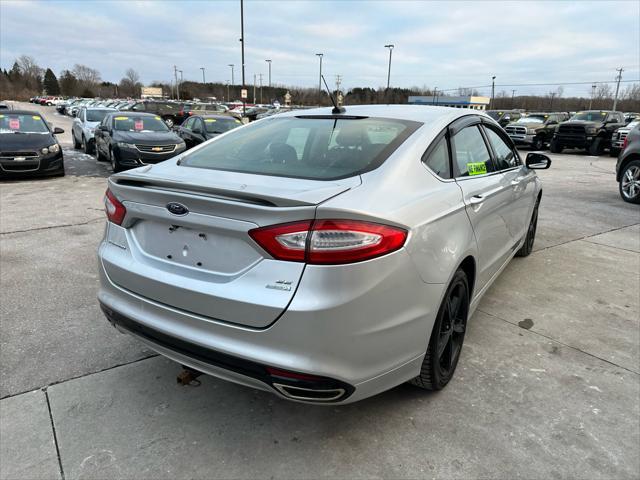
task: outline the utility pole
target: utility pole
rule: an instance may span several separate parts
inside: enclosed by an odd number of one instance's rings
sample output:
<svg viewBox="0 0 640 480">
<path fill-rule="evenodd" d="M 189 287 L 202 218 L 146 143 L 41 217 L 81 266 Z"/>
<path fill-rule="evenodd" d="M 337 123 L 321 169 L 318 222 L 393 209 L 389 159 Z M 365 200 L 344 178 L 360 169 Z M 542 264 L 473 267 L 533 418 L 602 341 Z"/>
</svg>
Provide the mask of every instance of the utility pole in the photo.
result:
<svg viewBox="0 0 640 480">
<path fill-rule="evenodd" d="M 271 65 L 272 61 L 271 59 L 267 59 L 264 61 L 268 63 L 268 86 L 270 87 L 272 86 L 271 81 Z"/>
<path fill-rule="evenodd" d="M 322 69 L 323 53 L 315 53 L 317 54 L 315 55 L 319 57 L 319 88 L 318 92 L 319 96 L 319 103 L 320 105 L 320 100 L 322 97 Z"/>
<path fill-rule="evenodd" d="M 340 95 L 340 86 L 342 82 L 342 75 L 336 75 L 336 102 L 337 100 L 339 107 L 340 105 L 340 99 L 339 101 Z"/>
<path fill-rule="evenodd" d="M 240 0 L 241 24 L 241 36 L 240 40 L 241 44 L 242 76 L 242 87 L 244 90 L 246 85 L 245 82 L 245 56 L 244 45 L 245 47 L 244 38 L 244 21 L 243 4 L 243 0 Z M 243 118 L 246 113 L 246 99 L 243 98 Z"/>
<path fill-rule="evenodd" d="M 254 74 L 253 79 L 254 79 L 253 86 L 253 100 L 254 106 L 257 102 L 256 101 L 256 80 L 257 76 L 258 75 Z"/>
<path fill-rule="evenodd" d="M 178 82 L 178 78 L 177 74 L 178 70 L 177 71 L 177 66 L 174 65 L 174 71 L 176 90 L 176 94 L 177 100 L 180 100 L 179 89 Z"/>
<path fill-rule="evenodd" d="M 202 71 L 203 84 L 206 84 L 205 77 L 205 67 L 200 67 L 200 68 Z"/>
<path fill-rule="evenodd" d="M 589 110 L 593 109 L 592 108 L 592 103 L 595 96 L 596 88 L 597 88 L 596 84 L 592 84 L 591 99 L 590 97 Z"/>
<path fill-rule="evenodd" d="M 389 49 L 389 55 L 388 70 L 387 87 L 387 91 L 389 90 L 390 84 L 390 75 L 391 67 L 392 53 L 394 46 L 393 44 L 389 44 L 384 47 Z"/>
<path fill-rule="evenodd" d="M 227 101 L 231 101 L 230 96 L 230 88 L 228 79 L 226 83 L 227 85 Z"/>
<path fill-rule="evenodd" d="M 622 67 L 618 69 L 617 68 L 618 74 L 618 75 L 616 79 L 617 81 L 616 91 L 615 94 L 613 106 L 612 111 L 616 111 L 617 104 L 619 91 L 619 88 L 622 76 L 623 69 Z"/>
<path fill-rule="evenodd" d="M 235 85 L 234 78 L 234 64 L 228 64 L 229 67 L 231 67 L 231 84 L 234 85 Z"/>
<path fill-rule="evenodd" d="M 257 75 L 259 76 L 259 77 L 260 95 L 260 104 L 264 103 L 263 102 L 263 95 L 262 82 L 263 74 L 261 73 Z"/>
<path fill-rule="evenodd" d="M 512 108 L 515 108 L 514 99 L 515 94 L 516 90 L 512 90 L 512 100 L 511 105 L 512 103 Z"/>
<path fill-rule="evenodd" d="M 494 103 L 495 85 L 495 80 L 496 76 L 492 76 L 492 87 L 491 94 L 490 109 L 493 109 L 494 107 Z"/>
<path fill-rule="evenodd" d="M 556 92 L 551 92 L 550 95 L 550 105 L 549 110 L 552 111 L 553 111 L 553 100 L 556 94 Z"/>
<path fill-rule="evenodd" d="M 437 87 L 438 86 L 434 87 L 434 91 L 432 100 L 432 104 L 434 104 L 436 103 L 437 95 Z"/>
<path fill-rule="evenodd" d="M 181 86 L 183 82 L 183 72 L 182 70 L 178 70 L 178 71 L 180 74 L 179 86 Z"/>
</svg>

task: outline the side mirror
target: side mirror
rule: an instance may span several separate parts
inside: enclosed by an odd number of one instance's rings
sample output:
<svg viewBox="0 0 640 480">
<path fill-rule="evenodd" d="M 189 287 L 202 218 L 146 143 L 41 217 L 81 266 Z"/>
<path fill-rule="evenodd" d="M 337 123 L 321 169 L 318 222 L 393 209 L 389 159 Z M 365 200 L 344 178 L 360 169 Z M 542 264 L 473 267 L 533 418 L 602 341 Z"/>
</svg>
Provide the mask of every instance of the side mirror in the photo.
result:
<svg viewBox="0 0 640 480">
<path fill-rule="evenodd" d="M 59 127 L 55 127 L 53 131 L 54 136 L 55 135 L 64 133 L 64 129 L 63 129 Z"/>
<path fill-rule="evenodd" d="M 97 129 L 103 132 L 107 132 L 109 131 L 109 127 L 105 125 L 99 125 Z"/>
<path fill-rule="evenodd" d="M 551 164 L 551 159 L 547 155 L 539 153 L 532 152 L 527 154 L 526 160 L 526 164 L 527 168 L 534 169 L 546 169 L 550 168 Z"/>
</svg>

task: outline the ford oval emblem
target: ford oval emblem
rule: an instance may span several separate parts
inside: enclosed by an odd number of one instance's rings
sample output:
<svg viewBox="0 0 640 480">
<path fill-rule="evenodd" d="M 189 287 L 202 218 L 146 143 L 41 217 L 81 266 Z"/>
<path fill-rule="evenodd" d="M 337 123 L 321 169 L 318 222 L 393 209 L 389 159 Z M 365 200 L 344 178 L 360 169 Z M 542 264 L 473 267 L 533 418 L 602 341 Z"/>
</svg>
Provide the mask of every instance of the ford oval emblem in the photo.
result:
<svg viewBox="0 0 640 480">
<path fill-rule="evenodd" d="M 181 216 L 185 215 L 190 212 L 189 211 L 187 207 L 179 203 L 175 202 L 171 202 L 166 205 L 167 210 L 171 213 L 171 214 Z"/>
</svg>

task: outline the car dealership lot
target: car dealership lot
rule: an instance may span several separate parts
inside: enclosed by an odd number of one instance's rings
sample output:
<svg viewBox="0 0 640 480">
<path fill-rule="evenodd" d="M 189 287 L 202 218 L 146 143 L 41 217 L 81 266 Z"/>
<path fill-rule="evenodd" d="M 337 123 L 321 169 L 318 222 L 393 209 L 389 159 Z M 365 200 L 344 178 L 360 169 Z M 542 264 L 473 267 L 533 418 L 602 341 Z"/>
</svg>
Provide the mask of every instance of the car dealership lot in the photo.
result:
<svg viewBox="0 0 640 480">
<path fill-rule="evenodd" d="M 620 200 L 614 175 L 615 159 L 572 153 L 552 156 L 552 169 L 540 172 L 544 187 L 534 254 L 524 259 L 514 259 L 485 297 L 470 323 L 457 374 L 445 390 L 428 394 L 407 384 L 359 403 L 338 407 L 301 405 L 281 400 L 272 395 L 204 376 L 199 387 L 180 387 L 174 379 L 180 367 L 152 353 L 130 337 L 118 333 L 107 323 L 97 305 L 96 247 L 103 229 L 102 197 L 110 167 L 71 149 L 70 118 L 56 115 L 54 108 L 29 106 L 40 110 L 54 125 L 64 128 L 66 178 L 13 181 L 0 184 L 1 325 L 0 346 L 0 478 L 70 478 L 388 477 L 523 478 L 575 477 L 586 478 L 637 478 L 640 473 L 640 368 L 640 210 Z"/>
</svg>

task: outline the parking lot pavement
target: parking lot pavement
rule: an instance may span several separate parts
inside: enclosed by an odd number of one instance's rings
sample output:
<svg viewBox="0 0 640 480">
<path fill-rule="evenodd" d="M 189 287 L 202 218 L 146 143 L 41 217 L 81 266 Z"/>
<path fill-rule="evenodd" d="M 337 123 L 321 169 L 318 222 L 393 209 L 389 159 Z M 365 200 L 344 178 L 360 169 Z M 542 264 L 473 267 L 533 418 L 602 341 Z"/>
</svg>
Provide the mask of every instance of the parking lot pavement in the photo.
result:
<svg viewBox="0 0 640 480">
<path fill-rule="evenodd" d="M 95 250 L 103 229 L 102 199 L 108 167 L 65 146 L 66 178 L 17 181 L 0 183 L 0 397 L 0 479 L 9 478 L 95 478 L 364 477 L 547 478 L 638 478 L 640 474 L 640 372 L 640 210 L 620 200 L 613 172 L 616 160 L 606 157 L 589 157 L 576 152 L 552 156 L 552 169 L 539 172 L 544 184 L 535 251 L 529 258 L 513 260 L 487 294 L 471 321 L 454 381 L 441 393 L 427 393 L 406 385 L 354 405 L 339 407 L 318 407 L 285 402 L 269 394 L 204 376 L 200 387 L 179 387 L 175 381 L 179 366 L 154 355 L 132 339 L 108 327 L 95 302 L 97 286 Z M 66 119 L 42 113 L 55 124 Z"/>
</svg>

